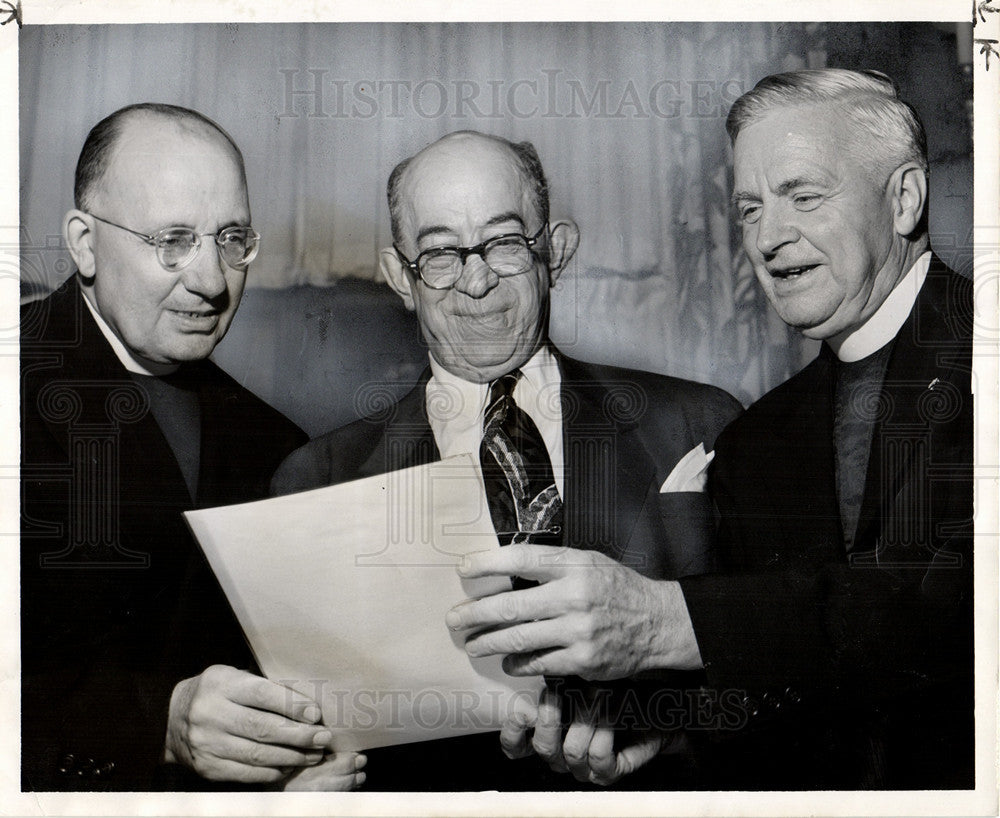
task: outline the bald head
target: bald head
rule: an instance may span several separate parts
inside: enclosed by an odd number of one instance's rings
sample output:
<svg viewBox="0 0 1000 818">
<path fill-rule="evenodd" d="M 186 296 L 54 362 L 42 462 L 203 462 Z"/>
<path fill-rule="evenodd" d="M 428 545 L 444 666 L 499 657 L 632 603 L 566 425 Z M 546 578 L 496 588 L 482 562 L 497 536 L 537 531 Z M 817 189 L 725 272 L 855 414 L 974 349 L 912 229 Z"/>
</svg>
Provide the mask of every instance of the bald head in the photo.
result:
<svg viewBox="0 0 1000 818">
<path fill-rule="evenodd" d="M 234 160 L 245 183 L 245 172 L 242 154 L 231 137 L 219 125 L 199 112 L 179 106 L 157 103 L 139 103 L 116 110 L 92 128 L 83 146 L 76 168 L 74 191 L 75 206 L 81 210 L 91 210 L 99 193 L 105 188 L 108 173 L 125 133 L 131 131 L 150 136 L 160 132 L 164 137 L 186 135 L 223 148 Z"/>
<path fill-rule="evenodd" d="M 460 131 L 449 134 L 424 148 L 419 153 L 399 163 L 390 174 L 387 186 L 387 194 L 393 240 L 398 244 L 403 240 L 401 223 L 403 202 L 406 197 L 404 190 L 404 182 L 411 177 L 413 169 L 421 164 L 475 161 L 477 157 L 501 157 L 512 163 L 519 173 L 525 192 L 540 223 L 548 222 L 549 215 L 549 202 L 547 181 L 536 150 L 530 142 L 515 143 L 503 138 L 474 131 Z"/>
</svg>

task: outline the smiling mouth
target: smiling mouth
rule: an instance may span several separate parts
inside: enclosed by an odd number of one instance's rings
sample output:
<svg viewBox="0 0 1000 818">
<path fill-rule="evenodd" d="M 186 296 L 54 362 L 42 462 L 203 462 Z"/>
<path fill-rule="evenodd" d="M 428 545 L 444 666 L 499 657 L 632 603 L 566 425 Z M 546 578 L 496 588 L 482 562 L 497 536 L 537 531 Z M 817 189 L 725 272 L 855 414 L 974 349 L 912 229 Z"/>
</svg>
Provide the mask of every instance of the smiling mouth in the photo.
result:
<svg viewBox="0 0 1000 818">
<path fill-rule="evenodd" d="M 492 304 L 488 307 L 480 305 L 479 308 L 455 310 L 455 314 L 463 319 L 475 321 L 478 320 L 490 320 L 507 313 L 510 309 L 510 305 L 506 304 Z"/>
<path fill-rule="evenodd" d="M 219 314 L 214 311 L 203 312 L 197 311 L 187 311 L 174 309 L 172 312 L 183 317 L 195 319 L 209 318 L 217 316 Z"/>
<path fill-rule="evenodd" d="M 790 267 L 771 269 L 767 270 L 773 278 L 784 280 L 795 279 L 819 266 L 818 264 L 812 264 L 810 265 L 803 265 Z"/>
</svg>

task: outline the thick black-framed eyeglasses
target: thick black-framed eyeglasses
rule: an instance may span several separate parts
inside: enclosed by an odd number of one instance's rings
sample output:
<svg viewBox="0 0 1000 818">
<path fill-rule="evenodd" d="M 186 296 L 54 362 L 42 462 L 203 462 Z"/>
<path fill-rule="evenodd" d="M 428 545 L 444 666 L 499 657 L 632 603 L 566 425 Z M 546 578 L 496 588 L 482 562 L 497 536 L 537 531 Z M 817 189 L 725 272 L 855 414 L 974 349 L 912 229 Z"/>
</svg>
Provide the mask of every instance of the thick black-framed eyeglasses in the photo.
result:
<svg viewBox="0 0 1000 818">
<path fill-rule="evenodd" d="M 529 237 L 519 233 L 504 234 L 489 239 L 477 245 L 469 247 L 448 246 L 434 247 L 424 251 L 411 262 L 396 245 L 392 245 L 401 261 L 418 276 L 425 285 L 433 289 L 446 289 L 451 287 L 460 279 L 468 256 L 477 255 L 500 277 L 509 277 L 522 274 L 530 270 L 533 264 L 534 247 L 549 225 L 545 222 L 536 234 Z"/>
<path fill-rule="evenodd" d="M 133 234 L 156 249 L 158 261 L 165 270 L 173 272 L 185 267 L 194 259 L 200 249 L 202 237 L 213 237 L 219 256 L 229 267 L 240 268 L 248 266 L 257 255 L 259 248 L 260 236 L 252 227 L 238 225 L 225 228 L 217 233 L 199 234 L 189 228 L 178 226 L 166 227 L 153 234 L 145 234 L 90 213 L 89 215 L 101 222 Z"/>
</svg>

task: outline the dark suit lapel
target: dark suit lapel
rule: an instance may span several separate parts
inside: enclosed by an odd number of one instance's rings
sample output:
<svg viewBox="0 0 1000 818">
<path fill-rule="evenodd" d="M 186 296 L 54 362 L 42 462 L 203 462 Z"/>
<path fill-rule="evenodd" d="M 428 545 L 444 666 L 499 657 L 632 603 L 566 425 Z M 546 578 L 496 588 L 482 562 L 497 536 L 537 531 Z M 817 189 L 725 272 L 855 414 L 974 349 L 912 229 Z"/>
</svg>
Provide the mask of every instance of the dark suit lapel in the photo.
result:
<svg viewBox="0 0 1000 818">
<path fill-rule="evenodd" d="M 834 453 L 832 441 L 833 417 L 833 375 L 834 355 L 824 344 L 819 356 L 794 382 L 796 392 L 786 400 L 787 416 L 780 419 L 773 430 L 776 439 L 764 457 L 776 459 L 761 464 L 761 477 L 768 484 L 773 500 L 774 526 L 784 528 L 788 538 L 794 539 L 796 548 L 813 559 L 825 562 L 833 556 L 842 558 L 843 533 L 836 499 Z M 795 452 L 796 456 L 790 459 L 785 457 L 786 452 Z"/>
<path fill-rule="evenodd" d="M 617 397 L 608 387 L 593 379 L 580 364 L 557 354 L 562 379 L 561 390 L 563 415 L 564 473 L 564 543 L 572 547 L 600 551 L 620 561 L 627 558 L 627 547 L 638 516 L 655 479 L 655 465 L 639 439 L 634 422 L 630 425 L 616 417 L 616 407 L 629 398 L 626 394 Z"/>
<path fill-rule="evenodd" d="M 246 450 L 246 431 L 236 427 L 231 414 L 226 412 L 224 404 L 226 397 L 218 381 L 206 377 L 204 365 L 199 363 L 190 373 L 193 388 L 197 389 L 199 397 L 201 432 L 197 507 L 208 507 L 233 501 L 229 498 L 221 495 L 220 488 L 228 483 L 225 472 L 233 472 L 231 460 L 243 458 L 250 454 Z"/>
<path fill-rule="evenodd" d="M 123 531 L 136 530 L 135 525 L 123 516 L 129 513 L 151 516 L 159 514 L 179 516 L 181 512 L 193 506 L 193 501 L 176 458 L 151 410 L 149 396 L 142 384 L 143 378 L 134 379 L 123 366 L 84 305 L 86 332 L 92 332 L 93 336 L 85 339 L 84 349 L 90 350 L 100 369 L 98 381 L 104 381 L 105 411 L 116 420 L 119 460 L 117 472 L 121 502 L 119 506 Z M 146 551 L 151 545 L 141 544 L 142 551 Z"/>
<path fill-rule="evenodd" d="M 645 573 L 650 568 L 645 562 L 652 557 L 646 551 L 657 548 L 656 544 L 639 544 L 633 541 L 638 519 L 646 503 L 655 501 L 659 488 L 656 479 L 655 464 L 642 444 L 634 428 L 620 431 L 616 438 L 613 477 L 615 489 L 611 511 L 614 521 L 615 537 L 612 543 L 614 550 L 608 554 L 624 564 L 633 566 Z"/>
<path fill-rule="evenodd" d="M 426 387 L 430 377 L 430 369 L 426 368 L 411 391 L 392 407 L 392 415 L 385 421 L 380 439 L 373 449 L 370 456 L 360 468 L 360 475 L 379 474 L 434 462 L 441 459 L 427 415 L 426 406 Z"/>
<path fill-rule="evenodd" d="M 230 384 L 207 360 L 188 364 L 185 374 L 186 386 L 198 393 L 200 416 L 200 436 L 198 495 L 196 505 L 201 508 L 245 501 L 251 497 L 266 496 L 267 486 L 261 473 L 260 461 L 268 455 L 266 442 L 261 442 L 261 448 L 248 447 L 248 431 L 240 421 L 235 409 L 238 398 L 233 392 Z"/>
<path fill-rule="evenodd" d="M 949 292 L 949 281 L 955 277 L 935 256 L 912 311 L 894 341 L 882 390 L 882 400 L 887 412 L 877 423 L 874 431 L 864 494 L 856 538 L 856 559 L 875 548 L 880 539 L 891 506 L 915 463 L 929 460 L 930 430 L 926 415 L 928 402 L 935 400 L 934 390 L 941 391 L 943 401 L 948 401 L 947 391 L 969 362 L 962 360 L 960 343 L 954 339 L 961 329 L 947 325 L 944 315 L 960 315 L 960 310 L 941 310 L 953 300 Z"/>
<path fill-rule="evenodd" d="M 178 464 L 149 408 L 148 395 L 124 368 L 90 314 L 75 278 L 68 281 L 57 295 L 49 319 L 57 338 L 72 338 L 72 342 L 56 347 L 66 379 L 52 379 L 48 389 L 64 392 L 80 409 L 68 422 L 57 412 L 40 412 L 52 438 L 65 448 L 67 463 L 79 461 L 79 456 L 71 455 L 70 446 L 87 446 L 104 462 L 96 466 L 96 473 L 102 475 L 102 485 L 93 485 L 79 476 L 76 485 L 91 486 L 83 492 L 96 492 L 82 503 L 96 503 L 113 526 L 119 524 L 117 531 L 126 530 L 130 524 L 122 517 L 131 509 L 137 513 L 162 514 L 165 509 L 175 508 L 179 511 L 192 505 Z M 143 543 L 143 557 L 118 553 L 123 564 L 146 563 L 149 557 L 146 551 L 156 543 Z M 115 535 L 115 548 L 120 551 L 120 543 Z"/>
</svg>

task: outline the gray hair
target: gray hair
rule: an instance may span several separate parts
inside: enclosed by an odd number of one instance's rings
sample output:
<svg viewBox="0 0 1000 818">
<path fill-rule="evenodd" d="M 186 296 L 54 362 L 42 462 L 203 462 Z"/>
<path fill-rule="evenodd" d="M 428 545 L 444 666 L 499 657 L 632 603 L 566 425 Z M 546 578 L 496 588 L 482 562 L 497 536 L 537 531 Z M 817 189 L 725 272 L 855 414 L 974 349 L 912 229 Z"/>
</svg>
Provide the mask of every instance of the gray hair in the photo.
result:
<svg viewBox="0 0 1000 818">
<path fill-rule="evenodd" d="M 470 130 L 449 133 L 444 139 L 459 135 L 473 135 L 500 143 L 512 152 L 516 159 L 522 174 L 528 184 L 532 203 L 543 224 L 549 221 L 549 194 L 547 181 L 536 149 L 530 141 L 515 143 L 504 138 Z M 405 171 L 414 157 L 410 157 L 397 164 L 389 176 L 387 187 L 387 194 L 392 238 L 397 245 L 402 243 L 401 226 L 401 182 Z"/>
<path fill-rule="evenodd" d="M 731 142 L 735 144 L 738 135 L 743 128 L 763 118 L 774 109 L 780 107 L 821 104 L 836 105 L 844 115 L 844 120 L 864 146 L 857 158 L 872 176 L 887 176 L 901 164 L 912 161 L 918 164 L 926 176 L 928 169 L 926 134 L 918 115 L 911 105 L 899 98 L 897 86 L 888 76 L 876 71 L 859 71 L 829 68 L 802 70 L 766 76 L 734 103 L 727 117 L 726 126 Z"/>
</svg>

